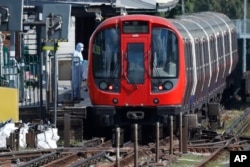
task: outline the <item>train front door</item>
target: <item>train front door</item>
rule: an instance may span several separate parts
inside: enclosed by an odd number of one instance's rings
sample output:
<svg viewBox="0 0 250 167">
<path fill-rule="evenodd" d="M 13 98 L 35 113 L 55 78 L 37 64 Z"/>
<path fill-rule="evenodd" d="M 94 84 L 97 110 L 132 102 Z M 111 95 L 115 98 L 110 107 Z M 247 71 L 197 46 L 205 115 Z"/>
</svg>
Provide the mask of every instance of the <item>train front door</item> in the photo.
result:
<svg viewBox="0 0 250 167">
<path fill-rule="evenodd" d="M 129 37 L 131 38 L 123 38 L 122 44 L 123 60 L 123 76 L 122 85 L 123 85 L 122 89 L 123 93 L 127 93 L 127 94 L 129 98 L 128 99 L 124 99 L 126 104 L 131 105 L 143 105 L 147 103 L 148 98 L 147 94 L 149 89 L 148 73 L 149 59 L 149 54 L 150 50 L 149 48 L 148 37 L 142 38 L 133 38 Z"/>
</svg>

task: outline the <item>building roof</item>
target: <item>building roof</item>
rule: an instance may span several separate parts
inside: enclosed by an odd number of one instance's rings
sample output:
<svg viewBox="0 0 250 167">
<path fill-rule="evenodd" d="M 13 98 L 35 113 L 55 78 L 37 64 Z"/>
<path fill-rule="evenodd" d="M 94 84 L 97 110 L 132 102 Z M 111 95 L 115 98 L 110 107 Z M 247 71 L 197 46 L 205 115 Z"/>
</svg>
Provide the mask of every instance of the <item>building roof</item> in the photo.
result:
<svg viewBox="0 0 250 167">
<path fill-rule="evenodd" d="M 155 9 L 159 11 L 168 11 L 170 9 L 174 8 L 178 2 L 178 0 L 116 0 L 115 6 L 116 5 L 118 7 L 122 7 L 132 9 Z"/>
<path fill-rule="evenodd" d="M 24 0 L 24 5 L 40 5 L 49 3 L 64 4 L 80 5 L 93 6 L 106 5 L 110 5 L 114 7 L 115 8 L 137 9 L 146 9 L 151 10 L 149 9 L 160 11 L 158 12 L 167 11 L 175 7 L 179 0 Z"/>
</svg>

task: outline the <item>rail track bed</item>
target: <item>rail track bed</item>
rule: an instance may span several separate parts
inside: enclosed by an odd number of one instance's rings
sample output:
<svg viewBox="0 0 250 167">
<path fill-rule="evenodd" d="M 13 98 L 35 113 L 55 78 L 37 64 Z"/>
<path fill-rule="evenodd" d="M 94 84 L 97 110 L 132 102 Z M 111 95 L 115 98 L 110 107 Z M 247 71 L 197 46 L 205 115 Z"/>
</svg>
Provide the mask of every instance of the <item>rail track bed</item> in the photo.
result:
<svg viewBox="0 0 250 167">
<path fill-rule="evenodd" d="M 28 166 L 44 166 L 48 167 L 57 166 L 87 166 L 92 165 L 105 167 L 120 166 L 168 166 L 177 163 L 181 166 L 181 162 L 186 160 L 190 153 L 202 157 L 197 161 L 193 160 L 193 166 L 205 166 L 210 163 L 217 161 L 222 161 L 221 163 L 229 163 L 229 151 L 242 151 L 250 148 L 250 141 L 249 132 L 250 128 L 249 124 L 250 114 L 250 108 L 247 108 L 236 120 L 235 118 L 232 124 L 212 139 L 204 139 L 189 141 L 187 147 L 180 149 L 180 143 L 178 139 L 173 136 L 168 137 L 161 140 L 156 139 L 156 143 L 148 143 L 144 145 L 140 145 L 137 140 L 125 142 L 122 147 L 114 147 L 113 142 L 110 140 L 105 141 L 105 138 L 96 138 L 83 142 L 77 146 L 71 147 L 59 147 L 55 149 L 30 149 L 15 151 L 10 150 L 12 149 L 2 149 L 0 155 L 0 166 L 17 166 L 21 167 Z"/>
</svg>

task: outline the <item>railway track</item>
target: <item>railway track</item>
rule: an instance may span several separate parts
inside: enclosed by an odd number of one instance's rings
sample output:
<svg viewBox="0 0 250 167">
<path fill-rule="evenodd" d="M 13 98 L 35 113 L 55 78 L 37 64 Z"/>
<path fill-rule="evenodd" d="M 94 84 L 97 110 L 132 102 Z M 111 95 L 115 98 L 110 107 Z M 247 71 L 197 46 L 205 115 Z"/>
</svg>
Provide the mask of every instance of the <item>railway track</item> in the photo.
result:
<svg viewBox="0 0 250 167">
<path fill-rule="evenodd" d="M 233 136 L 228 139 L 224 141 L 223 145 L 221 147 L 221 143 L 213 143 L 213 147 L 214 146 L 218 145 L 218 148 L 215 150 L 213 152 L 209 157 L 200 163 L 197 167 L 205 167 L 210 161 L 214 161 L 220 158 L 222 154 L 224 154 L 226 151 L 229 155 L 229 151 L 241 151 L 245 148 L 249 147 L 250 140 L 245 138 L 245 139 L 241 137 L 241 135 L 246 129 L 250 127 L 250 120 L 249 122 L 250 116 L 250 109 L 248 108 L 232 125 L 232 126 L 228 128 L 222 136 L 226 136 L 227 137 L 228 135 Z"/>
<path fill-rule="evenodd" d="M 8 166 L 31 167 L 42 166 L 46 167 L 59 166 L 87 166 L 91 165 L 108 167 L 119 166 L 125 167 L 134 166 L 167 166 L 170 164 L 175 162 L 182 154 L 179 150 L 179 139 L 174 138 L 172 142 L 172 146 L 170 145 L 171 141 L 170 138 L 166 138 L 159 141 L 159 143 L 149 143 L 146 145 L 138 145 L 130 141 L 124 143 L 123 147 L 116 148 L 112 146 L 112 140 L 105 141 L 104 138 L 94 138 L 94 139 L 84 142 L 83 146 L 75 147 L 61 147 L 54 149 L 36 150 L 38 149 L 23 150 L 19 151 L 3 150 L 0 154 L 0 166 Z M 210 154 L 204 160 L 195 165 L 199 167 L 205 166 L 212 161 L 215 161 L 222 156 L 229 153 L 229 151 L 240 151 L 250 147 L 250 138 L 242 135 L 244 131 L 249 129 L 250 109 L 248 108 L 236 121 L 219 136 L 220 141 L 200 140 L 189 142 L 187 148 L 188 152 L 204 154 Z M 174 152 L 170 152 L 172 148 Z"/>
</svg>

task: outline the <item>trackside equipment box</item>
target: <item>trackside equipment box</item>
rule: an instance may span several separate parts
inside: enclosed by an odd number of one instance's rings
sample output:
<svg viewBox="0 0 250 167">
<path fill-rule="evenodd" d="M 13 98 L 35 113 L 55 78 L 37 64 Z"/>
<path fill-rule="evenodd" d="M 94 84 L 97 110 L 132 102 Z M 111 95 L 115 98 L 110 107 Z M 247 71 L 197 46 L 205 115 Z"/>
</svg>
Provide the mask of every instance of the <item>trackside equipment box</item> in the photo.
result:
<svg viewBox="0 0 250 167">
<path fill-rule="evenodd" d="M 14 88 L 4 87 L 0 87 L 0 122 L 4 122 L 12 118 L 13 122 L 18 122 L 19 120 L 19 112 L 18 93 L 18 89 Z"/>
</svg>

